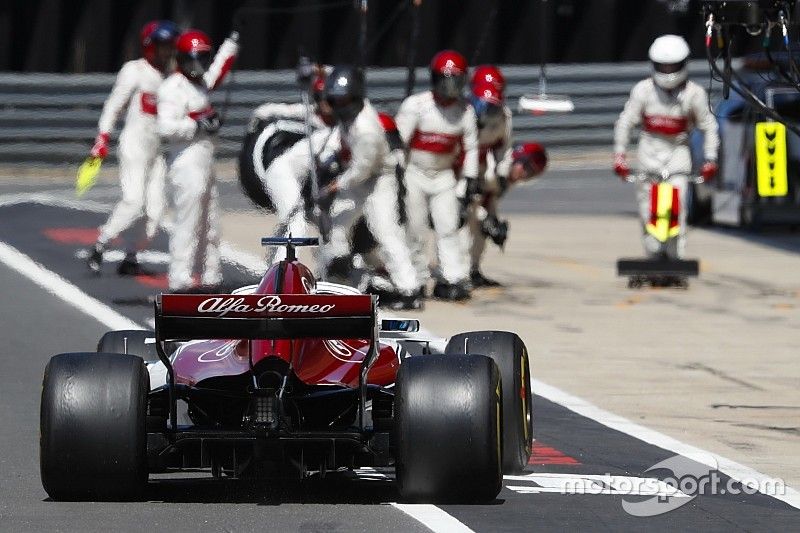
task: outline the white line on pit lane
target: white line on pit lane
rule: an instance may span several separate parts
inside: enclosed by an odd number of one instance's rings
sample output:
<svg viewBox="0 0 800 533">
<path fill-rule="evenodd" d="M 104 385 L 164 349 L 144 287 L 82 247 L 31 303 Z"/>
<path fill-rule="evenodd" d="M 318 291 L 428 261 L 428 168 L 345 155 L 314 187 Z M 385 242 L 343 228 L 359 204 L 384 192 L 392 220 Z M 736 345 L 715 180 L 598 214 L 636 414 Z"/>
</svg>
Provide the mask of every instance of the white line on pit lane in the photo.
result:
<svg viewBox="0 0 800 533">
<path fill-rule="evenodd" d="M 114 208 L 112 204 L 88 200 L 78 200 L 49 193 L 21 193 L 17 194 L 9 194 L 0 196 L 0 207 L 31 203 L 97 213 L 108 213 Z M 263 274 L 267 266 L 266 259 L 237 249 L 225 241 L 220 241 L 220 251 L 223 261 L 239 266 L 252 273 L 259 275 Z"/>
<path fill-rule="evenodd" d="M 435 505 L 427 504 L 407 504 L 392 502 L 390 505 L 413 518 L 435 532 L 460 533 L 470 533 L 474 531 L 454 517 Z M 394 473 L 389 469 L 366 467 L 353 470 L 361 479 L 379 479 L 394 480 Z"/>
<path fill-rule="evenodd" d="M 754 488 L 774 486 L 774 478 L 727 458 L 682 442 L 669 436 L 602 409 L 584 400 L 538 380 L 532 379 L 532 387 L 535 394 L 560 405 L 582 416 L 596 421 L 605 426 L 629 435 L 637 439 L 669 451 L 710 467 L 728 476 L 736 481 L 750 486 L 755 483 Z M 783 494 L 766 494 L 800 510 L 800 492 L 793 488 L 786 486 Z"/>
<path fill-rule="evenodd" d="M 59 298 L 88 315 L 107 327 L 117 330 L 124 329 L 144 329 L 143 327 L 96 299 L 90 296 L 62 277 L 46 268 L 18 250 L 3 242 L 0 242 L 0 261 L 44 289 L 49 293 Z"/>
</svg>

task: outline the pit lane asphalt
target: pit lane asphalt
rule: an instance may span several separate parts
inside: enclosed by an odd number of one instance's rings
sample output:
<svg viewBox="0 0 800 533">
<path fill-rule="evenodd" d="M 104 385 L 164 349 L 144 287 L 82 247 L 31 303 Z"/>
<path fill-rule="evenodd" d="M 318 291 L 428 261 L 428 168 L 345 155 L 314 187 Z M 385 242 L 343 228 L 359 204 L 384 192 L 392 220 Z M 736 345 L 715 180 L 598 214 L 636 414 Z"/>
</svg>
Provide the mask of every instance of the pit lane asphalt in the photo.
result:
<svg viewBox="0 0 800 533">
<path fill-rule="evenodd" d="M 2 482 L 0 486 L 0 522 L 6 530 L 141 530 L 161 526 L 174 530 L 221 529 L 243 531 L 269 528 L 306 531 L 327 530 L 421 530 L 419 523 L 383 503 L 397 500 L 392 483 L 387 480 L 338 476 L 312 484 L 274 483 L 254 485 L 215 482 L 205 479 L 182 481 L 161 478 L 151 485 L 147 502 L 113 503 L 57 503 L 48 501 L 38 478 L 38 411 L 42 369 L 51 355 L 62 351 L 91 350 L 106 328 L 1 264 L 0 283 L 6 297 L 0 308 L 0 333 L 5 341 L 0 358 L 0 388 L 2 392 Z M 475 531 L 555 530 L 585 528 L 608 530 L 702 528 L 711 530 L 752 529 L 799 530 L 798 512 L 767 496 L 701 496 L 673 512 L 650 518 L 635 518 L 623 511 L 619 495 L 569 495 L 535 492 L 538 483 L 506 480 L 500 497 L 491 505 L 441 507 Z M 539 397 L 535 399 L 536 438 L 575 462 L 530 465 L 530 473 L 601 475 L 659 477 L 645 470 L 673 454 L 608 428 Z M 30 204 L 0 208 L 0 241 L 6 242 L 132 319 L 141 322 L 149 310 L 144 306 L 114 304 L 120 294 L 146 296 L 154 289 L 109 274 L 99 280 L 85 276 L 73 253 L 80 246 L 72 241 L 56 245 L 42 234 L 46 228 L 92 228 L 103 218 L 102 214 Z M 605 206 L 598 207 L 597 198 L 586 202 L 586 210 L 617 208 L 630 211 L 630 199 L 609 194 Z M 538 208 L 559 209 L 557 200 L 537 197 Z M 506 488 L 521 485 L 532 488 L 527 492 Z M 520 209 L 527 209 L 525 196 L 519 195 Z M 578 188 L 584 186 L 579 178 L 574 184 Z"/>
</svg>

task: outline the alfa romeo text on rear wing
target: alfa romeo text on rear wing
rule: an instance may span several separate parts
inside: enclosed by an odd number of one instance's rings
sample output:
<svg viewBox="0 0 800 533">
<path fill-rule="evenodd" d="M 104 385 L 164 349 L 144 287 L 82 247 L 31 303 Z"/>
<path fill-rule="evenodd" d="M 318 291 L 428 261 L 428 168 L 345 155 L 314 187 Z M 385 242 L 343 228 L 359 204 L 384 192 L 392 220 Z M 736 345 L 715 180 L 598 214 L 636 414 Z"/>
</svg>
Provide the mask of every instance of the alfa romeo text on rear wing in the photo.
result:
<svg viewBox="0 0 800 533">
<path fill-rule="evenodd" d="M 278 295 L 178 295 L 161 295 L 157 300 L 155 314 L 156 336 L 159 341 L 206 339 L 279 339 L 312 338 L 340 339 L 355 338 L 372 339 L 375 335 L 376 316 L 374 298 L 368 295 L 298 295 L 294 294 Z"/>
</svg>

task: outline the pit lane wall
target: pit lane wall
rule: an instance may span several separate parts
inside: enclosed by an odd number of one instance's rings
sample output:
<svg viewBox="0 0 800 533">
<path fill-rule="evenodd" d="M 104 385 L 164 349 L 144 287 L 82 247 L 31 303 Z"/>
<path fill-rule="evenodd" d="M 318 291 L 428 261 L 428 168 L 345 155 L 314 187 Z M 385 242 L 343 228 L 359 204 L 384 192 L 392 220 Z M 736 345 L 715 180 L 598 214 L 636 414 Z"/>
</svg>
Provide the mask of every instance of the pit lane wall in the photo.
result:
<svg viewBox="0 0 800 533">
<path fill-rule="evenodd" d="M 101 109 L 114 81 L 113 74 L 18 74 L 0 73 L 0 162 L 28 164 L 78 163 L 85 157 L 92 143 Z M 538 92 L 539 67 L 535 65 L 501 66 L 507 79 L 507 101 L 514 113 L 514 131 L 516 139 L 536 140 L 552 151 L 611 150 L 613 125 L 634 83 L 650 74 L 650 65 L 646 61 L 636 63 L 555 65 L 548 67 L 548 94 L 570 95 L 575 104 L 575 111 L 568 114 L 531 115 L 519 113 L 516 108 L 519 96 Z M 237 71 L 211 99 L 225 119 L 220 135 L 218 153 L 221 158 L 236 158 L 251 111 L 262 102 L 300 102 L 300 95 L 293 70 L 273 71 Z M 399 68 L 375 68 L 367 71 L 368 96 L 379 110 L 395 113 L 404 95 L 407 71 Z M 708 87 L 708 65 L 703 59 L 690 62 L 690 77 L 704 86 Z M 429 74 L 425 67 L 416 71 L 416 91 L 429 87 Z M 720 85 L 716 82 L 711 102 L 719 99 Z"/>
</svg>

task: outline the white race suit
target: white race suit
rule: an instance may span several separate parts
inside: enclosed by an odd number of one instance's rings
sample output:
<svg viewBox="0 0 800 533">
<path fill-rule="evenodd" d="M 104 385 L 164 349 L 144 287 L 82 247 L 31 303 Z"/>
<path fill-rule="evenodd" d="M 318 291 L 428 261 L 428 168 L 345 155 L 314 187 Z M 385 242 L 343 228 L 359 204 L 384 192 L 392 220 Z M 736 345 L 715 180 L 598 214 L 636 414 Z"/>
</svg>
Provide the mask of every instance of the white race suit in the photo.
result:
<svg viewBox="0 0 800 533">
<path fill-rule="evenodd" d="M 406 202 L 410 248 L 418 278 L 423 281 L 429 278 L 428 261 L 424 252 L 430 218 L 434 227 L 440 272 L 445 282 L 453 284 L 464 281 L 468 275 L 466 251 L 459 235 L 459 215 L 461 207 L 456 191 L 456 179 L 453 166 L 461 149 L 464 153 L 463 174 L 468 177 L 478 178 L 478 150 L 476 117 L 472 107 L 460 99 L 446 106 L 438 102 L 430 90 L 405 98 L 395 118 L 400 135 L 408 150 L 405 184 L 407 189 Z"/>
<path fill-rule="evenodd" d="M 628 146 L 631 129 L 639 124 L 642 129 L 638 145 L 638 161 L 641 171 L 659 173 L 666 171 L 674 176 L 668 181 L 679 190 L 679 219 L 680 233 L 677 240 L 677 257 L 682 257 L 686 239 L 686 202 L 688 179 L 692 165 L 689 143 L 689 134 L 695 126 L 704 132 L 704 156 L 706 161 L 716 161 L 719 144 L 718 127 L 716 119 L 710 109 L 706 91 L 696 83 L 689 81 L 683 86 L 669 92 L 657 86 L 651 77 L 637 83 L 633 88 L 629 98 L 615 125 L 614 133 L 615 153 L 624 154 Z M 650 216 L 651 198 L 651 187 L 649 183 L 641 183 L 637 192 L 640 215 L 644 225 Z M 653 237 L 643 230 L 643 245 L 647 254 L 652 255 L 660 252 L 661 244 Z"/>
<path fill-rule="evenodd" d="M 350 256 L 352 249 L 350 239 L 354 225 L 363 214 L 367 225 L 377 243 L 379 257 L 386 268 L 393 285 L 401 294 L 410 295 L 417 291 L 418 286 L 416 274 L 408 250 L 405 230 L 399 222 L 398 189 L 396 170 L 397 161 L 391 154 L 386 134 L 377 113 L 366 98 L 363 108 L 352 122 L 338 125 L 342 150 L 349 153 L 350 158 L 347 168 L 337 179 L 339 189 L 331 206 L 331 229 L 329 239 L 320 249 L 320 258 L 325 272 L 333 260 Z"/>
<path fill-rule="evenodd" d="M 156 119 L 156 94 L 164 78 L 162 72 L 143 58 L 126 62 L 118 74 L 111 92 L 104 104 L 98 126 L 100 134 L 111 134 L 122 111 L 127 107 L 125 124 L 119 136 L 117 151 L 119 167 L 119 177 L 122 196 L 104 225 L 99 228 L 98 243 L 104 245 L 135 224 L 139 226 L 132 242 L 126 243 L 129 249 L 143 248 L 156 233 L 165 209 L 165 195 L 164 186 L 165 164 L 161 151 Z M 142 225 L 138 224 L 144 216 L 147 221 Z"/>
<path fill-rule="evenodd" d="M 482 192 L 480 200 L 471 204 L 467 213 L 467 223 L 461 231 L 469 253 L 471 270 L 475 271 L 479 269 L 487 238 L 482 229 L 482 223 L 489 216 L 497 216 L 497 208 L 500 198 L 503 193 L 499 178 L 506 178 L 509 172 L 512 158 L 512 114 L 508 107 L 504 105 L 503 114 L 487 122 L 483 127 L 478 129 L 479 157 L 479 174 Z"/>
<path fill-rule="evenodd" d="M 220 48 L 201 83 L 194 83 L 180 72 L 176 72 L 167 78 L 158 90 L 158 129 L 167 146 L 168 180 L 171 187 L 175 213 L 174 227 L 170 240 L 169 289 L 175 291 L 195 286 L 193 275 L 197 269 L 200 275 L 200 284 L 210 286 L 219 284 L 222 280 L 219 246 L 218 195 L 213 167 L 215 146 L 214 137 L 199 127 L 196 119 L 213 112 L 207 92 L 221 82 L 238 50 L 237 43 L 227 38 Z"/>
</svg>

